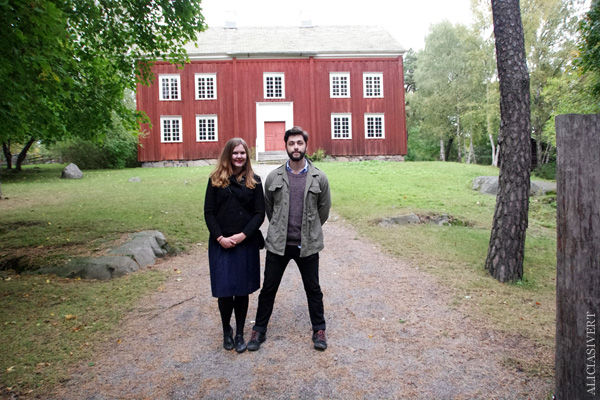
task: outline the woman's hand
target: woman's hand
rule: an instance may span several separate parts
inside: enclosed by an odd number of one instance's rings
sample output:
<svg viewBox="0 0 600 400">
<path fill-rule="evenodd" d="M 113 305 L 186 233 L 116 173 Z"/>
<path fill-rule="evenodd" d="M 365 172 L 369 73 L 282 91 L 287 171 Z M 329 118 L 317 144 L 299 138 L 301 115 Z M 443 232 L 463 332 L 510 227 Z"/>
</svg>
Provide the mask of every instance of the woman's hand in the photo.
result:
<svg viewBox="0 0 600 400">
<path fill-rule="evenodd" d="M 222 237 L 218 239 L 217 239 L 219 243 L 222 247 L 226 249 L 230 248 L 235 247 L 236 243 L 232 238 L 233 237 Z"/>
<path fill-rule="evenodd" d="M 241 243 L 242 241 L 246 239 L 246 235 L 243 233 L 240 233 L 233 235 L 229 238 L 231 239 L 237 244 Z"/>
</svg>

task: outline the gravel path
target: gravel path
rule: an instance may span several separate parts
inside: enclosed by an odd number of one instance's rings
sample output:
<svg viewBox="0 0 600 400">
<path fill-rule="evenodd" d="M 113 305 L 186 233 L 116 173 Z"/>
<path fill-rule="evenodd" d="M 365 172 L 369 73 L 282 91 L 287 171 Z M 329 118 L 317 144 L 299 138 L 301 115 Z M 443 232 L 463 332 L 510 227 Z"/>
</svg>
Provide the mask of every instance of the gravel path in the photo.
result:
<svg viewBox="0 0 600 400">
<path fill-rule="evenodd" d="M 222 350 L 222 336 L 216 300 L 211 297 L 206 246 L 198 245 L 188 254 L 161 261 L 156 267 L 174 271 L 162 289 L 144 299 L 138 307 L 125 318 L 120 335 L 121 341 L 101 344 L 91 368 L 87 362 L 75 368 L 69 381 L 55 393 L 54 399 L 76 400 L 141 399 L 478 399 L 545 399 L 552 389 L 552 381 L 530 377 L 503 362 L 508 357 L 533 355 L 535 348 L 522 339 L 505 337 L 475 324 L 450 305 L 450 294 L 431 277 L 413 266 L 385 254 L 374 244 L 359 236 L 351 226 L 334 216 L 325 226 L 326 249 L 321 253 L 321 281 L 324 297 L 329 348 L 322 353 L 313 349 L 306 299 L 297 267 L 290 262 L 278 294 L 266 341 L 259 351 L 240 353 Z M 247 340 L 256 311 L 258 292 L 250 296 L 250 307 L 246 328 Z"/>
</svg>

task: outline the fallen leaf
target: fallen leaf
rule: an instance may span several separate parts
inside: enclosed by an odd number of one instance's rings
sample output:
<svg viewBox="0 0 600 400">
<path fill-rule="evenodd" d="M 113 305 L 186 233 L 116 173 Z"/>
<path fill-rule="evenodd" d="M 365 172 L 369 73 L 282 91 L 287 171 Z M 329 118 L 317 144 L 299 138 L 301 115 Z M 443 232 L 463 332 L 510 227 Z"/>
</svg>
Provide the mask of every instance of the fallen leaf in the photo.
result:
<svg viewBox="0 0 600 400">
<path fill-rule="evenodd" d="M 65 319 L 67 320 L 71 320 L 76 319 L 76 316 L 71 314 L 67 314 L 69 315 L 65 315 Z"/>
<path fill-rule="evenodd" d="M 12 366 L 6 369 L 8 370 L 5 371 L 9 372 L 13 372 L 15 367 L 13 366 Z"/>
</svg>

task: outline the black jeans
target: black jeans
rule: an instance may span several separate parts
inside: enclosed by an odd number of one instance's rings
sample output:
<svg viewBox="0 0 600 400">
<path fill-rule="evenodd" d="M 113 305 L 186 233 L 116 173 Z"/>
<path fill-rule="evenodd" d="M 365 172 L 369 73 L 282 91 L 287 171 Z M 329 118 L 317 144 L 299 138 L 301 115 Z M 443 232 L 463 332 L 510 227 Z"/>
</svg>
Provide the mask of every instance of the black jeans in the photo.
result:
<svg viewBox="0 0 600 400">
<path fill-rule="evenodd" d="M 258 306 L 256 320 L 253 330 L 263 333 L 266 333 L 269 320 L 271 316 L 276 295 L 284 273 L 289 261 L 293 259 L 296 263 L 300 271 L 307 298 L 309 313 L 312 325 L 313 331 L 324 330 L 326 327 L 324 316 L 323 295 L 320 287 L 318 271 L 319 267 L 319 253 L 300 258 L 300 249 L 296 246 L 286 246 L 285 252 L 283 256 L 267 251 L 263 285 L 258 300 Z"/>
</svg>

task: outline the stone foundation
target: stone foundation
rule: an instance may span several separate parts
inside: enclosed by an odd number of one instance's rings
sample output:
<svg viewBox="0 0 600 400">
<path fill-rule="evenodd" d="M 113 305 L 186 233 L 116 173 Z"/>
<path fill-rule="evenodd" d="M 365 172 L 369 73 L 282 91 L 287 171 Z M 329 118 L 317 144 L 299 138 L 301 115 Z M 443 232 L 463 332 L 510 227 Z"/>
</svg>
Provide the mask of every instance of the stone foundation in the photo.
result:
<svg viewBox="0 0 600 400">
<path fill-rule="evenodd" d="M 142 168 L 173 167 L 199 167 L 216 165 L 217 161 L 216 159 L 204 159 L 202 160 L 174 160 L 150 162 L 143 162 L 141 165 Z M 388 156 L 327 156 L 321 161 L 328 162 L 347 162 L 370 161 L 372 160 L 383 161 L 404 162 L 405 155 L 390 155 Z M 254 159 L 253 162 L 257 162 Z"/>
</svg>

